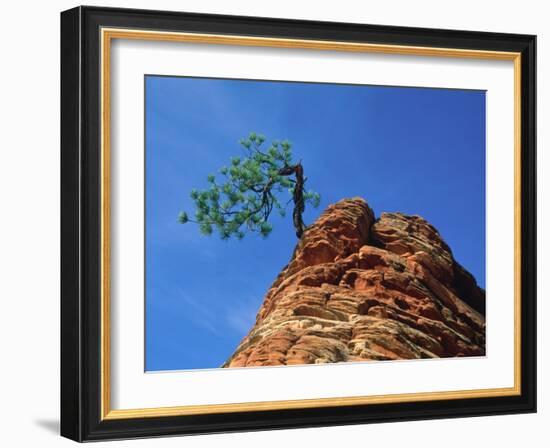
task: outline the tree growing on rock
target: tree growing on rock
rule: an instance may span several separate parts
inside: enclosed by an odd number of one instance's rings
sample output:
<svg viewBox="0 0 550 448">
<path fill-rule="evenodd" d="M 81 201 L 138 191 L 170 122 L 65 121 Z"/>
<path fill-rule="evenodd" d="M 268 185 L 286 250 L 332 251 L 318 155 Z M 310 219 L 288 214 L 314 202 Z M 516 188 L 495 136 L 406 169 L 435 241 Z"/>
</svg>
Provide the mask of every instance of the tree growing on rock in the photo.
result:
<svg viewBox="0 0 550 448">
<path fill-rule="evenodd" d="M 274 141 L 269 145 L 265 144 L 266 139 L 263 135 L 254 133 L 239 141 L 244 150 L 244 157 L 231 157 L 231 163 L 219 170 L 220 180 L 213 174 L 208 175 L 207 180 L 209 185 L 207 189 L 190 191 L 196 208 L 193 219 L 185 212 L 179 212 L 178 221 L 183 224 L 193 222 L 198 224 L 202 234 L 210 235 L 216 230 L 222 239 L 228 239 L 232 237 L 243 238 L 246 232 L 257 232 L 266 238 L 273 228 L 269 220 L 274 210 L 282 216 L 286 215 L 286 206 L 293 201 L 292 219 L 297 238 L 301 238 L 306 227 L 303 221 L 303 215 L 307 202 L 317 208 L 320 201 L 320 194 L 305 189 L 306 179 L 301 160 L 297 162 L 293 161 L 291 145 L 290 141 Z M 290 197 L 286 202 L 283 196 L 288 193 Z"/>
</svg>

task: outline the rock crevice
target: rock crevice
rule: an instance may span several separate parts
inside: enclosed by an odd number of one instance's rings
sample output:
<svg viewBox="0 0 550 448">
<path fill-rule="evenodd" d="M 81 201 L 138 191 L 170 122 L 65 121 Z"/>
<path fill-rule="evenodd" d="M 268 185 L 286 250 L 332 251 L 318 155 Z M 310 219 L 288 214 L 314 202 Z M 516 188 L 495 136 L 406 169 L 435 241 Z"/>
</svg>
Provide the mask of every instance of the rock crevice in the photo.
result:
<svg viewBox="0 0 550 448">
<path fill-rule="evenodd" d="M 281 272 L 267 293 L 252 328 L 223 367 L 263 366 L 465 356 L 481 356 L 485 354 L 485 291 L 478 286 L 473 276 L 455 260 L 449 247 L 434 227 L 420 216 L 410 216 L 399 213 L 384 213 L 376 220 L 372 210 L 362 198 L 354 198 L 340 201 L 328 207 L 316 222 L 307 229 L 296 247 L 289 263 Z"/>
</svg>

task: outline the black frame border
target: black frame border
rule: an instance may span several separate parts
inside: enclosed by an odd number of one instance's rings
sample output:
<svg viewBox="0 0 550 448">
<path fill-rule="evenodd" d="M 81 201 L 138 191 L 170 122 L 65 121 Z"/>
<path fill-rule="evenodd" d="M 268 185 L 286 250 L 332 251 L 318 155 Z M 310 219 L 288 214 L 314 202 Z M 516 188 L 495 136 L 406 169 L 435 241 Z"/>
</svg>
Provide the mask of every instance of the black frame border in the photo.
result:
<svg viewBox="0 0 550 448">
<path fill-rule="evenodd" d="M 76 441 L 81 441 L 291 428 L 536 412 L 536 76 L 536 36 L 526 35 L 326 22 L 81 6 L 61 13 L 61 435 Z M 497 397 L 331 407 L 112 420 L 101 420 L 101 355 L 100 336 L 101 331 L 100 238 L 101 223 L 100 144 L 100 113 L 101 95 L 100 72 L 100 27 L 242 35 L 264 37 L 342 41 L 447 48 L 516 52 L 521 53 L 521 379 L 521 395 Z"/>
</svg>

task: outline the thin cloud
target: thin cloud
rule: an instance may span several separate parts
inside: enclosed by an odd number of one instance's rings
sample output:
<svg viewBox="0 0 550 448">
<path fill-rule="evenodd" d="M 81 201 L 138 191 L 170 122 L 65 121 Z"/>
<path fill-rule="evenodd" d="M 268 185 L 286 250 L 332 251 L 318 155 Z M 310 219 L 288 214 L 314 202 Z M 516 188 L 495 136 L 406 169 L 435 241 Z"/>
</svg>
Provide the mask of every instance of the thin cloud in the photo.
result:
<svg viewBox="0 0 550 448">
<path fill-rule="evenodd" d="M 180 287 L 162 288 L 156 295 L 155 301 L 157 305 L 167 309 L 171 313 L 176 313 L 182 318 L 204 328 L 216 336 L 223 337 L 223 333 L 219 327 L 219 317 L 211 305 L 205 301 L 191 297 Z"/>
<path fill-rule="evenodd" d="M 227 326 L 234 331 L 243 336 L 247 334 L 255 322 L 257 310 L 259 305 L 259 301 L 255 299 L 250 299 L 248 300 L 235 302 L 231 308 L 227 310 L 225 318 Z"/>
</svg>

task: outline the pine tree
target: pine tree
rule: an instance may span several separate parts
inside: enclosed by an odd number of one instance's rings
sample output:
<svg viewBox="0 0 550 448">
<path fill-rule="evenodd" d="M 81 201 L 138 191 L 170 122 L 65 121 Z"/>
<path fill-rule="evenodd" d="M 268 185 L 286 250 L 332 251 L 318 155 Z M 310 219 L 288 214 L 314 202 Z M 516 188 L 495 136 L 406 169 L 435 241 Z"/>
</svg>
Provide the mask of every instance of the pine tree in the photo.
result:
<svg viewBox="0 0 550 448">
<path fill-rule="evenodd" d="M 265 139 L 263 135 L 252 132 L 248 137 L 239 141 L 245 152 L 244 157 L 233 157 L 229 166 L 222 167 L 219 171 L 221 181 L 212 173 L 207 178 L 209 186 L 206 190 L 192 190 L 191 195 L 196 207 L 194 219 L 190 218 L 186 212 L 180 212 L 177 220 L 181 223 L 193 222 L 198 224 L 202 234 L 210 235 L 216 230 L 222 239 L 228 239 L 232 237 L 243 238 L 246 232 L 257 232 L 266 238 L 273 229 L 269 219 L 275 209 L 281 216 L 285 216 L 287 203 L 293 202 L 293 223 L 297 237 L 301 238 L 306 227 L 302 218 L 307 202 L 317 208 L 321 199 L 319 194 L 305 189 L 306 179 L 301 161 L 296 163 L 292 159 L 292 144 L 288 141 L 274 141 L 264 150 Z M 286 191 L 290 194 L 290 199 L 283 205 L 279 200 Z"/>
</svg>

